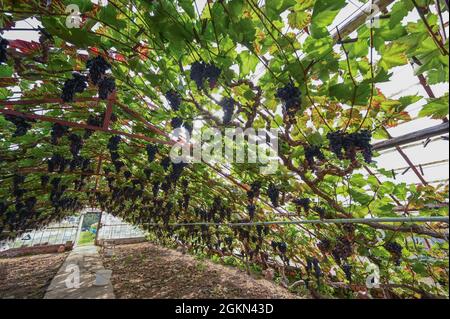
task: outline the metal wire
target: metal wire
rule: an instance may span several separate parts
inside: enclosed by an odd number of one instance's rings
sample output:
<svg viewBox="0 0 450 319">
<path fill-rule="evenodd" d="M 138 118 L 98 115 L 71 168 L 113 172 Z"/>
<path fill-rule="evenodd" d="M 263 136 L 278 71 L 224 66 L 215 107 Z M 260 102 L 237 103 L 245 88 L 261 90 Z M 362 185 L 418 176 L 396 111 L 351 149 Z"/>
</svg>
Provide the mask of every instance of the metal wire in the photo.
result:
<svg viewBox="0 0 450 319">
<path fill-rule="evenodd" d="M 276 225 L 299 224 L 349 224 L 347 223 L 356 224 L 383 223 L 415 223 L 438 222 L 449 223 L 449 217 L 433 216 L 429 216 L 427 217 L 396 217 L 374 218 L 364 218 L 342 219 L 305 220 L 291 221 L 279 221 L 257 222 L 229 223 L 204 222 L 194 223 L 177 223 L 165 225 L 166 226 L 176 227 L 193 226 L 223 226 L 234 227 L 266 225 Z M 146 223 L 143 225 L 154 226 L 162 226 L 161 224 L 155 223 Z"/>
</svg>

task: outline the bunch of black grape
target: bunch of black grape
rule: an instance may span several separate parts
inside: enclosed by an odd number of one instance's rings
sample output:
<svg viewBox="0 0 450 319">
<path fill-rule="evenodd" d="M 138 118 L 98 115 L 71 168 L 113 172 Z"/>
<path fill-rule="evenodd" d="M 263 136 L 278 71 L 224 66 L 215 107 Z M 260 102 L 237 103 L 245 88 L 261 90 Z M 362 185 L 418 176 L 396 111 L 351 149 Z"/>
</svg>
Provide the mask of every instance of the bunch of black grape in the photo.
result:
<svg viewBox="0 0 450 319">
<path fill-rule="evenodd" d="M 220 102 L 220 106 L 222 107 L 224 114 L 223 119 L 223 123 L 224 125 L 228 125 L 231 121 L 234 113 L 235 105 L 235 100 L 231 98 L 225 98 Z"/>
<path fill-rule="evenodd" d="M 115 91 L 116 88 L 115 79 L 111 77 L 105 77 L 98 83 L 99 93 L 99 98 L 103 100 L 106 100 L 111 93 Z"/>
<path fill-rule="evenodd" d="M 132 176 L 132 173 L 131 172 L 127 170 L 127 171 L 124 172 L 124 175 L 125 179 L 129 180 Z"/>
<path fill-rule="evenodd" d="M 69 137 L 70 143 L 71 141 L 70 147 L 70 151 L 74 158 L 78 157 L 79 153 L 83 146 L 83 140 L 79 135 L 75 134 L 71 134 Z"/>
<path fill-rule="evenodd" d="M 99 115 L 96 115 L 90 114 L 86 123 L 87 125 L 97 127 L 102 127 L 105 119 L 105 112 L 104 112 Z M 89 129 L 85 129 L 84 139 L 89 139 L 95 131 Z M 111 113 L 110 120 L 112 122 L 116 122 L 117 120 L 117 116 L 113 113 Z"/>
<path fill-rule="evenodd" d="M 158 147 L 157 145 L 149 144 L 146 146 L 146 150 L 149 163 L 152 163 L 155 159 L 156 155 L 158 152 Z"/>
<path fill-rule="evenodd" d="M 247 207 L 247 208 L 249 215 L 250 220 L 253 220 L 256 212 L 256 206 L 253 204 L 249 204 Z"/>
<path fill-rule="evenodd" d="M 273 183 L 270 183 L 269 185 L 267 194 L 271 201 L 273 206 L 276 207 L 280 206 L 279 205 L 279 197 L 280 191 L 278 187 Z"/>
<path fill-rule="evenodd" d="M 402 246 L 396 242 L 389 242 L 385 244 L 385 248 L 392 256 L 396 265 L 398 266 L 401 264 L 402 254 Z"/>
<path fill-rule="evenodd" d="M 313 258 L 312 262 L 314 270 L 314 276 L 316 277 L 318 285 L 320 284 L 319 279 L 320 281 L 320 278 L 323 274 L 322 269 L 321 271 L 319 260 L 317 258 Z"/>
<path fill-rule="evenodd" d="M 298 198 L 291 201 L 299 208 L 303 208 L 304 211 L 307 212 L 309 211 L 310 207 L 311 200 L 308 198 Z"/>
<path fill-rule="evenodd" d="M 190 119 L 183 121 L 183 126 L 187 131 L 189 134 L 189 136 L 192 136 L 193 131 L 194 127 L 192 120 L 188 120 Z"/>
<path fill-rule="evenodd" d="M 184 194 L 183 195 L 183 209 L 186 210 L 188 209 L 190 201 L 190 194 L 186 193 Z"/>
<path fill-rule="evenodd" d="M 155 180 L 152 184 L 152 192 L 154 197 L 156 198 L 159 192 L 160 186 L 160 182 L 156 181 Z"/>
<path fill-rule="evenodd" d="M 187 165 L 187 163 L 182 162 L 178 163 L 172 163 L 172 171 L 169 177 L 170 181 L 175 184 L 178 181 L 182 174 L 184 170 L 184 169 Z"/>
<path fill-rule="evenodd" d="M 170 123 L 172 128 L 175 129 L 180 128 L 182 126 L 183 122 L 182 118 L 178 117 L 173 117 L 175 118 L 172 118 Z"/>
<path fill-rule="evenodd" d="M 120 141 L 121 143 L 121 137 L 118 135 L 114 135 L 116 136 L 113 136 L 109 139 L 107 147 L 110 152 L 110 153 L 114 153 L 118 151 L 119 145 Z"/>
<path fill-rule="evenodd" d="M 55 154 L 47 161 L 48 169 L 49 172 L 53 172 L 58 171 L 56 172 L 62 173 L 65 171 L 66 167 L 70 162 L 71 161 L 64 158 L 64 157 L 58 154 Z"/>
<path fill-rule="evenodd" d="M 121 137 L 117 135 L 110 137 L 107 147 L 110 153 L 111 157 L 111 159 L 114 165 L 117 172 L 119 172 L 122 167 L 124 166 L 123 162 L 119 161 L 120 157 L 118 153 L 119 144 L 121 140 Z"/>
<path fill-rule="evenodd" d="M 17 137 L 24 136 L 32 126 L 29 122 L 36 122 L 33 120 L 28 120 L 22 117 L 13 115 L 5 115 L 5 119 L 15 125 L 16 129 L 14 133 L 13 132 L 13 137 Z"/>
<path fill-rule="evenodd" d="M 331 132 L 326 135 L 328 139 L 330 144 L 330 149 L 339 159 L 343 159 L 343 149 L 345 152 L 346 156 L 352 160 L 354 160 L 355 156 L 357 150 L 361 150 L 364 156 L 364 160 L 368 163 L 372 163 L 372 145 L 370 144 L 372 137 L 372 133 L 367 130 L 361 130 L 363 131 L 352 133 L 347 133 L 340 131 Z"/>
<path fill-rule="evenodd" d="M 177 92 L 173 90 L 169 90 L 165 95 L 165 96 L 169 103 L 171 107 L 174 111 L 178 111 L 182 101 L 181 95 Z"/>
<path fill-rule="evenodd" d="M 284 87 L 277 90 L 275 96 L 283 101 L 284 112 L 290 117 L 294 117 L 297 111 L 299 111 L 301 107 L 301 92 L 299 88 L 295 86 L 292 82 L 291 82 Z"/>
<path fill-rule="evenodd" d="M 66 80 L 63 87 L 61 97 L 64 102 L 72 102 L 74 99 L 75 93 L 80 93 L 84 92 L 87 87 L 87 78 L 84 76 L 78 73 L 74 73 L 72 74 L 73 78 L 71 79 Z"/>
<path fill-rule="evenodd" d="M 88 60 L 86 64 L 86 66 L 89 70 L 89 77 L 92 83 L 95 85 L 99 84 L 99 83 L 103 78 L 107 70 L 111 69 L 111 65 L 101 56 L 96 57 Z"/>
<path fill-rule="evenodd" d="M 147 180 L 149 180 L 152 174 L 152 170 L 149 168 L 145 168 L 144 171 L 144 175 L 146 176 Z"/>
<path fill-rule="evenodd" d="M 69 128 L 58 123 L 54 123 L 52 126 L 51 137 L 51 142 L 53 145 L 57 145 L 60 138 L 61 138 L 68 132 Z"/>
<path fill-rule="evenodd" d="M 69 167 L 69 169 L 72 173 L 76 168 L 81 167 L 82 167 L 83 163 L 83 158 L 80 156 L 75 156 L 75 158 L 74 156 L 70 162 Z"/>
<path fill-rule="evenodd" d="M 308 257 L 307 260 L 306 270 L 309 275 L 312 271 L 314 271 L 314 275 L 316 278 L 319 286 L 320 282 L 319 281 L 321 276 L 323 275 L 322 270 L 321 271 L 319 260 L 316 258 L 312 258 Z"/>
<path fill-rule="evenodd" d="M 171 162 L 171 158 L 168 156 L 165 157 L 161 160 L 160 165 L 163 167 L 164 171 L 167 171 L 170 166 Z"/>
<path fill-rule="evenodd" d="M 287 244 L 284 242 L 280 242 L 272 241 L 271 244 L 272 247 L 275 252 L 278 252 L 282 260 L 289 264 L 289 260 L 286 255 L 287 251 Z"/>
<path fill-rule="evenodd" d="M 260 194 L 260 189 L 262 185 L 263 184 L 259 181 L 254 181 L 250 186 L 250 190 L 248 191 L 247 192 L 248 199 L 251 201 L 253 201 L 254 198 L 258 198 Z"/>
<path fill-rule="evenodd" d="M 13 177 L 13 185 L 12 189 L 13 193 L 17 198 L 21 197 L 24 193 L 24 191 L 22 188 L 22 186 L 25 181 L 25 177 L 24 175 L 16 174 Z"/>
<path fill-rule="evenodd" d="M 330 240 L 328 239 L 322 239 L 317 245 L 320 251 L 325 254 L 326 253 L 330 251 L 332 247 L 332 244 Z"/>
<path fill-rule="evenodd" d="M 191 69 L 190 77 L 196 84 L 199 90 L 204 88 L 204 82 L 207 81 L 209 82 L 210 88 L 214 88 L 221 73 L 221 70 L 213 64 L 208 64 L 202 61 L 200 62 L 196 62 L 192 64 Z"/>
<path fill-rule="evenodd" d="M 353 133 L 352 136 L 354 144 L 356 147 L 362 150 L 362 154 L 367 164 L 372 162 L 373 151 L 371 143 L 372 135 L 372 133 L 368 130 L 361 130 L 361 131 L 357 133 Z"/>
<path fill-rule="evenodd" d="M 317 212 L 319 215 L 320 219 L 325 219 L 327 216 L 328 218 L 326 209 L 320 206 L 317 206 L 317 205 L 313 207 L 313 210 Z"/>
<path fill-rule="evenodd" d="M 347 280 L 351 283 L 352 281 L 352 266 L 346 263 L 342 266 L 342 270 L 343 270 Z"/>
<path fill-rule="evenodd" d="M 340 237 L 337 239 L 337 243 L 336 245 L 332 251 L 332 255 L 337 263 L 341 264 L 342 260 L 345 260 L 352 255 L 353 251 L 353 246 L 349 239 L 345 237 Z"/>
<path fill-rule="evenodd" d="M 9 209 L 9 205 L 5 202 L 0 202 L 0 216 L 1 216 Z"/>
<path fill-rule="evenodd" d="M 40 178 L 41 182 L 41 186 L 42 188 L 46 188 L 49 182 L 50 178 L 48 175 L 42 175 Z"/>
<path fill-rule="evenodd" d="M 320 147 L 313 145 L 311 146 L 307 146 L 304 148 L 305 156 L 309 166 L 312 167 L 315 165 L 315 161 L 316 159 L 321 160 L 325 160 L 324 154 L 322 152 L 320 148 Z"/>
<path fill-rule="evenodd" d="M 101 127 L 103 124 L 103 118 L 102 118 L 99 116 L 94 115 L 90 114 L 86 123 L 86 124 L 90 126 Z M 95 131 L 87 129 L 85 130 L 84 139 L 89 139 Z"/>
<path fill-rule="evenodd" d="M 0 37 L 0 64 L 8 62 L 7 61 L 7 48 L 9 44 L 9 41 Z"/>
</svg>

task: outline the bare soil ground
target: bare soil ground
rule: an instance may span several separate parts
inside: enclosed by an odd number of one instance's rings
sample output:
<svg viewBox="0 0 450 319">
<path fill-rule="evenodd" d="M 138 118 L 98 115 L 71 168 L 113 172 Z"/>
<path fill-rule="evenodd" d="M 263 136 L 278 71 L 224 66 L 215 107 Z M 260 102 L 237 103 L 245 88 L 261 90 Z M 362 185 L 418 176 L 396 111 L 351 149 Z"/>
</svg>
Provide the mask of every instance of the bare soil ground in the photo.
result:
<svg viewBox="0 0 450 319">
<path fill-rule="evenodd" d="M 242 298 L 257 299 L 292 299 L 298 297 L 290 293 L 285 289 L 269 281 L 262 279 L 255 279 L 238 269 L 220 265 L 204 260 L 200 261 L 186 254 L 173 250 L 167 249 L 148 243 L 125 245 L 115 247 L 115 257 L 103 257 L 104 268 L 113 270 L 112 281 L 116 298 L 163 299 L 213 299 L 222 298 L 229 299 L 233 298 L 238 299 Z"/>
<path fill-rule="evenodd" d="M 10 298 L 21 299 L 43 299 L 47 288 L 61 266 L 68 254 L 69 253 L 60 253 L 58 254 L 48 254 L 36 255 L 12 258 L 4 258 L 0 259 L 0 299 Z"/>
</svg>

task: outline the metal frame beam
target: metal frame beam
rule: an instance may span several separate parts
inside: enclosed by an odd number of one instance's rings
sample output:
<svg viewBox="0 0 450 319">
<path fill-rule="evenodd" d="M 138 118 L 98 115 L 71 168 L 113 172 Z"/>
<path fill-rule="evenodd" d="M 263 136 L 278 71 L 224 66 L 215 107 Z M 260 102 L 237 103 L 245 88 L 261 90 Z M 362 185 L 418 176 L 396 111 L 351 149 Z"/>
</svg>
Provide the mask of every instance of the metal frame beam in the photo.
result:
<svg viewBox="0 0 450 319">
<path fill-rule="evenodd" d="M 417 131 L 400 136 L 392 138 L 388 140 L 377 143 L 373 145 L 373 150 L 380 151 L 392 148 L 425 139 L 433 137 L 440 135 L 449 134 L 449 123 L 447 122 L 435 126 Z"/>
</svg>

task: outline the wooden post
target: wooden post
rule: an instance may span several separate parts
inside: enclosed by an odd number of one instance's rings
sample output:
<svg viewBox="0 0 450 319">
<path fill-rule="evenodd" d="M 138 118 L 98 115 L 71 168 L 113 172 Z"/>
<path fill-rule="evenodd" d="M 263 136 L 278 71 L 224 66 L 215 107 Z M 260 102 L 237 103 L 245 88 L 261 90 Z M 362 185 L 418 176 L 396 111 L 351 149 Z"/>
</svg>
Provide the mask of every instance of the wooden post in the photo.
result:
<svg viewBox="0 0 450 319">
<path fill-rule="evenodd" d="M 99 220 L 97 226 L 97 230 L 95 240 L 95 245 L 98 245 L 98 239 L 100 230 L 102 226 L 101 219 L 102 221 L 103 211 L 100 212 Z"/>
</svg>

